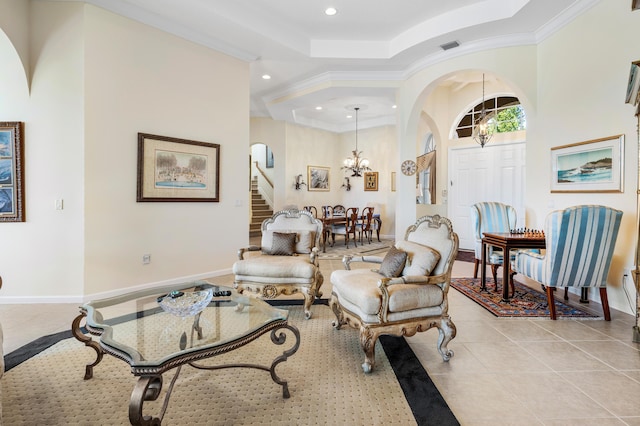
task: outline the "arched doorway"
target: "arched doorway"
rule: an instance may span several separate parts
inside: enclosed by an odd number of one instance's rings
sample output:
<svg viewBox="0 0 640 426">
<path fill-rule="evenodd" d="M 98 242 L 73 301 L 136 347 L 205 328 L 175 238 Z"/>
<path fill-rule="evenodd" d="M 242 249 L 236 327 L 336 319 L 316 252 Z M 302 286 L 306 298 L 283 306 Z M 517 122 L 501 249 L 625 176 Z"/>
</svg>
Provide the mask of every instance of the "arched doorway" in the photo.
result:
<svg viewBox="0 0 640 426">
<path fill-rule="evenodd" d="M 273 216 L 274 196 L 275 168 L 276 163 L 273 152 L 268 145 L 261 143 L 256 143 L 251 146 L 250 171 L 251 192 L 250 197 L 250 216 L 249 237 L 260 237 L 260 227 L 264 219 Z"/>
</svg>

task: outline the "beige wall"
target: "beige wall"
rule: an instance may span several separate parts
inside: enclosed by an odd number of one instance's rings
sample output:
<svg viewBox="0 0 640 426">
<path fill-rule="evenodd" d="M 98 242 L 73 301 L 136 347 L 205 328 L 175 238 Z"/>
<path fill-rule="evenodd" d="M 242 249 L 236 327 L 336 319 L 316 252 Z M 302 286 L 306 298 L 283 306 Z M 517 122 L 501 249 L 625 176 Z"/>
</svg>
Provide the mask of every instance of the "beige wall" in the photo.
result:
<svg viewBox="0 0 640 426">
<path fill-rule="evenodd" d="M 376 205 L 376 213 L 380 213 L 383 221 L 381 236 L 393 237 L 395 212 L 395 192 L 390 191 L 392 171 L 397 158 L 395 144 L 396 133 L 394 127 L 386 126 L 368 129 L 358 129 L 358 147 L 370 161 L 372 170 L 379 173 L 378 191 L 365 191 L 363 178 L 350 178 L 351 190 L 347 191 L 342 186 L 345 182 L 343 177 L 351 175 L 340 169 L 345 159 L 355 147 L 355 132 L 346 132 L 341 134 L 260 118 L 251 118 L 251 143 L 268 143 L 273 148 L 276 165 L 274 169 L 275 199 L 275 208 L 279 209 L 286 205 L 295 205 L 301 208 L 307 205 L 314 205 L 318 210 L 323 205 L 343 204 L 347 207 L 357 207 L 361 209 L 370 203 Z M 305 185 L 300 191 L 294 189 L 294 177 L 299 174 L 304 175 L 304 181 L 308 183 L 307 170 L 308 165 L 330 167 L 330 191 L 309 191 Z"/>
<path fill-rule="evenodd" d="M 638 44 L 640 37 L 640 12 L 631 12 L 628 2 L 601 2 L 557 34 L 540 44 L 538 67 L 538 111 L 536 123 L 528 133 L 527 163 L 537 165 L 527 169 L 527 210 L 532 224 L 539 227 L 548 211 L 578 204 L 604 204 L 624 211 L 609 280 L 612 285 L 608 292 L 611 306 L 629 312 L 629 304 L 622 288 L 624 268 L 633 265 L 637 235 L 636 229 L 638 166 L 638 141 L 633 107 L 623 102 L 631 62 L 640 59 Z M 625 133 L 624 193 L 598 194 L 550 194 L 549 189 L 550 166 L 549 151 L 551 147 L 609 136 Z M 634 295 L 632 281 L 628 279 L 626 285 L 629 292 Z"/>
<path fill-rule="evenodd" d="M 623 279 L 625 268 L 634 264 L 636 240 L 636 197 L 638 166 L 638 141 L 633 107 L 624 104 L 624 95 L 631 61 L 640 59 L 637 41 L 640 37 L 640 13 L 630 11 L 628 2 L 601 2 L 577 19 L 536 46 L 508 47 L 465 55 L 430 66 L 407 79 L 399 90 L 399 148 L 401 160 L 414 156 L 416 135 L 422 111 L 438 82 L 452 72 L 467 70 L 477 70 L 493 74 L 505 81 L 521 101 L 527 113 L 527 187 L 526 194 L 527 226 L 541 227 L 547 214 L 552 210 L 578 204 L 604 204 L 622 210 L 624 214 L 610 275 L 609 301 L 612 307 L 627 312 L 633 312 L 622 289 L 623 281 L 633 301 L 635 292 L 630 279 Z M 550 147 L 614 135 L 626 134 L 624 193 L 600 194 L 550 194 Z M 412 179 L 403 177 L 399 182 L 396 234 L 415 220 L 414 209 L 404 208 L 412 203 L 414 190 Z M 441 135 L 448 132 L 456 118 L 444 115 L 435 117 Z M 432 99 L 439 100 L 437 92 Z"/>
<path fill-rule="evenodd" d="M 15 80 L 0 80 L 3 94 L 0 104 L 2 117 L 9 120 L 25 122 L 25 145 L 24 154 L 26 223 L 3 223 L 0 229 L 0 237 L 4 242 L 0 255 L 3 280 L 2 298 L 9 301 L 22 300 L 61 301 L 71 297 L 80 298 L 83 290 L 83 170 L 83 70 L 81 65 L 83 58 L 83 9 L 81 5 L 70 3 L 48 4 L 37 2 L 32 5 L 30 18 L 33 25 L 24 38 L 30 40 L 29 51 L 31 67 L 31 94 L 26 85 L 22 63 L 12 60 L 11 46 L 4 44 L 2 48 L 3 67 L 7 66 L 4 58 L 10 59 L 11 73 Z M 63 211 L 55 211 L 55 199 L 64 199 L 65 207 Z"/>
<path fill-rule="evenodd" d="M 1 302 L 77 300 L 155 283 L 228 272 L 238 247 L 247 244 L 249 142 L 267 143 L 287 169 L 276 177 L 276 205 L 337 203 L 360 206 L 373 199 L 384 205 L 386 216 L 398 220 L 382 233 L 400 236 L 415 219 L 415 177 L 404 177 L 399 168 L 402 161 L 416 156 L 416 137 L 425 103 L 441 79 L 453 72 L 475 70 L 494 74 L 508 84 L 528 112 L 527 161 L 527 184 L 526 205 L 529 226 L 539 227 L 550 210 L 576 204 L 598 202 L 624 210 L 623 224 L 610 277 L 613 285 L 609 292 L 611 307 L 631 312 L 621 287 L 624 267 L 633 265 L 636 241 L 637 135 L 633 108 L 623 102 L 630 62 L 639 59 L 640 12 L 630 13 L 628 2 L 601 2 L 573 22 L 536 46 L 505 47 L 464 55 L 433 64 L 409 76 L 398 88 L 397 126 L 360 130 L 359 145 L 380 175 L 380 191 L 364 193 L 360 179 L 349 193 L 340 188 L 344 173 L 338 167 L 353 148 L 353 132 L 340 135 L 267 120 L 252 126 L 249 139 L 248 64 L 96 8 L 73 2 L 32 2 L 29 8 L 13 9 L 20 22 L 30 22 L 26 32 L 0 18 L 0 56 L 0 85 L 3 95 L 0 112 L 7 120 L 25 121 L 26 223 L 2 223 L 0 235 L 5 243 L 0 250 L 3 282 Z M 137 131 L 221 144 L 221 203 L 135 203 Z M 624 194 L 550 194 L 549 189 L 550 147 L 617 134 L 626 134 Z M 328 193 L 293 191 L 293 176 L 305 173 L 307 164 L 332 167 L 332 190 Z M 447 113 L 434 115 L 432 123 L 443 136 L 451 127 L 453 106 L 447 106 Z M 387 192 L 391 172 L 396 170 L 398 192 Z M 0 12 L 12 11 L 13 0 L 0 0 Z M 152 254 L 152 263 L 143 267 L 141 259 L 143 253 Z M 65 199 L 64 210 L 54 210 L 55 199 Z M 445 151 L 438 162 L 446 165 Z"/>
<path fill-rule="evenodd" d="M 237 248 L 248 245 L 248 189 L 249 123 L 248 64 L 95 7 L 74 2 L 31 2 L 30 52 L 33 71 L 31 97 L 14 95 L 16 105 L 24 105 L 24 111 L 13 118 L 25 122 L 26 223 L 2 225 L 0 238 L 10 242 L 2 256 L 3 302 L 78 300 L 109 295 L 133 288 L 230 272 Z M 220 203 L 136 203 L 137 133 L 142 132 L 221 144 Z M 54 210 L 55 199 L 64 199 L 64 210 Z M 151 254 L 151 265 L 142 265 L 142 254 Z M 12 51 L 4 45 L 2 53 Z"/>
</svg>

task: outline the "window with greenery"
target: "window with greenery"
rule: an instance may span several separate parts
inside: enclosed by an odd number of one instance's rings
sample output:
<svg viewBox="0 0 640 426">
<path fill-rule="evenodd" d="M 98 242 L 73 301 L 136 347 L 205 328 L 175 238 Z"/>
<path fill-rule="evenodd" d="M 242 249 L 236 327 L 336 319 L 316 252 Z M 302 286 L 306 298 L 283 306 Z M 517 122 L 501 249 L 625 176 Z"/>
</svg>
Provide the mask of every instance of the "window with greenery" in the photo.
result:
<svg viewBox="0 0 640 426">
<path fill-rule="evenodd" d="M 496 125 L 496 132 L 499 133 L 509 132 L 526 129 L 526 119 L 524 111 L 519 101 L 516 97 L 497 97 L 485 100 L 484 107 L 490 120 L 494 121 Z M 483 104 L 480 103 L 466 113 L 459 122 L 456 131 L 459 138 L 468 137 L 472 136 L 474 122 L 479 116 L 482 110 Z"/>
</svg>

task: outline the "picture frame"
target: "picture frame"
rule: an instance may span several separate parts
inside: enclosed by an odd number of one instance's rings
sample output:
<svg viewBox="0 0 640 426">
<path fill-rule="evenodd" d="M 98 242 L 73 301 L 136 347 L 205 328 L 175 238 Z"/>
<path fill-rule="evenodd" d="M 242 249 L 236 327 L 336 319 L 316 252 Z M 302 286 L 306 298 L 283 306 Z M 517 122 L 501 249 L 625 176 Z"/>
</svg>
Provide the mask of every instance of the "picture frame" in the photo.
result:
<svg viewBox="0 0 640 426">
<path fill-rule="evenodd" d="M 391 172 L 391 191 L 394 192 L 396 191 L 396 172 Z"/>
<path fill-rule="evenodd" d="M 378 172 L 365 172 L 364 175 L 364 191 L 378 191 Z"/>
<path fill-rule="evenodd" d="M 137 202 L 219 202 L 220 145 L 216 144 L 143 133 L 138 134 Z"/>
<path fill-rule="evenodd" d="M 310 166 L 310 164 L 307 168 L 307 187 L 308 191 L 330 191 L 330 168 L 321 166 Z"/>
<path fill-rule="evenodd" d="M 640 61 L 633 61 L 631 65 L 626 93 L 625 102 L 634 106 L 638 104 L 640 100 Z"/>
<path fill-rule="evenodd" d="M 551 193 L 566 193 L 583 192 L 600 193 L 623 192 L 624 172 L 624 134 L 618 135 L 551 148 L 552 176 Z"/>
<path fill-rule="evenodd" d="M 24 191 L 24 122 L 0 122 L 0 222 L 25 222 Z"/>
<path fill-rule="evenodd" d="M 266 161 L 265 159 L 266 168 L 273 168 L 274 166 L 274 156 L 272 151 L 270 147 L 266 146 Z"/>
</svg>

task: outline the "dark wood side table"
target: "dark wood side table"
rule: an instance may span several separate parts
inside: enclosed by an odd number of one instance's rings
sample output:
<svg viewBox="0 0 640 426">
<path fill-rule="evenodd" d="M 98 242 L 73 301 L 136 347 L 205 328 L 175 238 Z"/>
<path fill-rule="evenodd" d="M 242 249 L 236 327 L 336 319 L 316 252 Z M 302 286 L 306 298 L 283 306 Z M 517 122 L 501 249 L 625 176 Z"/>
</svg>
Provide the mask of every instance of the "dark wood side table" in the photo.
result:
<svg viewBox="0 0 640 426">
<path fill-rule="evenodd" d="M 481 288 L 486 290 L 486 252 L 487 246 L 494 246 L 503 249 L 503 301 L 509 301 L 509 281 L 511 273 L 510 256 L 509 254 L 511 249 L 545 249 L 545 239 L 543 234 L 513 234 L 509 232 L 483 233 L 481 261 Z"/>
</svg>

